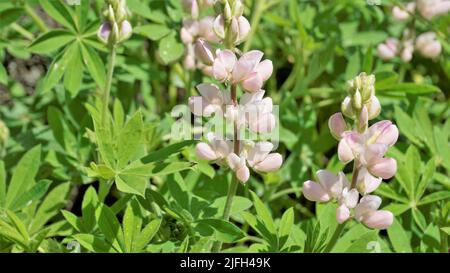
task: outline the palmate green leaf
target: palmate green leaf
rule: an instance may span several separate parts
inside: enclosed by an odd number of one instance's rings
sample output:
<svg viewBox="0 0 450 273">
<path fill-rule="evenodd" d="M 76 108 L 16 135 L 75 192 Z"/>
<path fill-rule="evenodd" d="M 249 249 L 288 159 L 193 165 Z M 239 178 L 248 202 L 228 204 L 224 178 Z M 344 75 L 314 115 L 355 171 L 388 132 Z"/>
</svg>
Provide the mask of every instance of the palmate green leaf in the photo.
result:
<svg viewBox="0 0 450 273">
<path fill-rule="evenodd" d="M 395 203 L 391 203 L 383 208 L 385 209 L 383 210 L 387 210 L 391 212 L 396 216 L 398 216 L 405 212 L 412 207 L 408 204 L 401 204 Z"/>
<path fill-rule="evenodd" d="M 141 111 L 137 111 L 130 119 L 120 131 L 118 136 L 117 143 L 117 162 L 118 160 L 117 168 L 121 169 L 127 165 L 131 161 L 136 159 L 136 155 L 139 155 L 141 149 L 143 144 L 144 132 L 144 128 Z"/>
<path fill-rule="evenodd" d="M 251 207 L 253 205 L 251 201 L 247 198 L 239 196 L 234 196 L 233 201 L 231 208 L 230 214 L 231 216 L 236 215 L 238 215 L 240 212 L 245 211 Z M 209 207 L 210 208 L 216 209 L 216 213 L 217 214 L 213 215 L 218 217 L 223 214 L 223 212 L 226 202 L 227 197 L 223 196 L 218 198 L 213 201 Z"/>
<path fill-rule="evenodd" d="M 160 40 L 159 43 L 158 52 L 161 59 L 165 64 L 169 64 L 176 61 L 182 57 L 185 51 L 185 49 L 182 43 L 177 40 L 175 32 L 171 32 L 173 33 L 169 34 Z"/>
<path fill-rule="evenodd" d="M 27 206 L 31 205 L 34 201 L 38 200 L 45 195 L 52 181 L 48 180 L 42 180 L 37 183 L 29 190 L 23 193 L 16 198 L 10 206 L 9 209 L 12 211 L 17 211 L 22 209 Z"/>
<path fill-rule="evenodd" d="M 347 37 L 344 37 L 344 45 L 345 47 L 356 46 L 362 46 L 375 45 L 382 42 L 387 38 L 387 34 L 385 32 L 381 31 L 358 31 L 360 32 L 353 33 Z"/>
<path fill-rule="evenodd" d="M 183 241 L 179 247 L 177 251 L 177 253 L 188 253 L 189 247 L 189 241 L 190 237 L 188 236 L 186 236 L 186 237 Z"/>
<path fill-rule="evenodd" d="M 419 147 L 423 147 L 421 140 L 418 136 L 419 135 L 417 131 L 416 130 L 415 121 L 406 113 L 399 107 L 395 105 L 395 117 L 400 131 L 404 135 L 412 142 Z"/>
<path fill-rule="evenodd" d="M 40 205 L 33 218 L 30 225 L 30 233 L 33 234 L 43 227 L 50 219 L 57 215 L 60 211 L 65 205 L 67 201 L 66 198 L 69 193 L 70 189 L 70 182 L 66 182 L 57 186 L 50 191 L 46 196 Z"/>
<path fill-rule="evenodd" d="M 48 15 L 49 15 L 55 20 L 66 27 L 72 30 L 77 30 L 77 26 L 74 19 L 74 15 L 71 9 L 68 8 L 66 4 L 61 0 L 39 0 L 40 5 Z"/>
<path fill-rule="evenodd" d="M 285 245 L 290 235 L 292 227 L 294 223 L 294 211 L 292 207 L 291 207 L 283 214 L 279 223 L 278 231 L 279 249 L 282 249 Z"/>
<path fill-rule="evenodd" d="M 77 141 L 75 137 L 70 130 L 66 122 L 65 117 L 61 111 L 57 108 L 53 106 L 49 106 L 47 112 L 47 118 L 49 125 L 56 140 L 66 152 L 68 154 L 74 157 L 76 156 L 74 149 L 77 145 Z"/>
<path fill-rule="evenodd" d="M 66 210 L 62 210 L 61 212 L 63 216 L 66 220 L 76 231 L 81 232 L 86 232 L 86 228 L 85 228 L 83 223 L 81 219 L 71 212 Z"/>
<path fill-rule="evenodd" d="M 254 207 L 255 207 L 258 218 L 259 219 L 263 222 L 266 227 L 271 234 L 277 234 L 273 220 L 271 215 L 269 211 L 264 204 L 254 192 L 251 192 Z"/>
<path fill-rule="evenodd" d="M 266 240 L 269 245 L 270 243 L 270 249 L 274 251 L 278 249 L 278 242 L 276 233 L 271 233 L 267 228 L 262 221 L 258 220 L 254 215 L 248 212 L 242 210 L 241 215 L 247 224 L 248 224 L 262 237 Z"/>
<path fill-rule="evenodd" d="M 336 253 L 342 253 L 346 251 L 351 245 L 365 234 L 370 233 L 375 233 L 376 235 L 376 231 L 372 230 L 370 230 L 363 225 L 361 224 L 356 224 L 352 226 L 344 233 L 343 231 L 343 233 L 332 250 L 329 252 Z"/>
<path fill-rule="evenodd" d="M 434 192 L 428 195 L 427 195 L 421 199 L 418 205 L 423 205 L 427 204 L 434 203 L 441 200 L 450 200 L 450 191 L 437 191 L 439 192 Z"/>
<path fill-rule="evenodd" d="M 160 227 L 162 220 L 163 219 L 155 219 L 146 225 L 146 226 L 141 232 L 139 236 L 136 239 L 133 245 L 133 252 L 141 252 L 150 242 L 157 233 Z"/>
<path fill-rule="evenodd" d="M 6 210 L 6 213 L 8 217 L 11 222 L 12 226 L 16 229 L 21 236 L 23 240 L 24 244 L 28 245 L 28 244 L 30 240 L 30 236 L 27 229 L 25 225 L 19 218 L 16 214 L 9 210 Z"/>
<path fill-rule="evenodd" d="M 90 231 L 94 228 L 96 223 L 95 212 L 98 205 L 99 201 L 97 194 L 95 190 L 92 186 L 90 186 L 85 193 L 82 202 L 82 220 L 83 224 L 88 231 Z"/>
<path fill-rule="evenodd" d="M 0 219 L 0 237 L 2 237 L 17 244 L 23 248 L 23 249 L 27 249 L 27 243 L 19 232 L 19 231 L 4 221 Z"/>
<path fill-rule="evenodd" d="M 375 244 L 375 246 L 378 242 L 378 237 L 377 232 L 371 231 L 370 231 L 363 234 L 350 245 L 344 252 L 347 253 L 370 253 L 374 251 L 378 251 L 376 249 L 372 249 L 373 246 L 370 244 Z"/>
<path fill-rule="evenodd" d="M 81 49 L 83 60 L 83 61 L 91 76 L 99 87 L 104 88 L 106 80 L 105 66 L 102 60 L 98 54 L 93 48 L 83 43 L 81 45 Z"/>
<path fill-rule="evenodd" d="M 12 7 L 4 10 L 0 11 L 0 29 L 7 26 L 12 23 L 13 23 L 19 19 L 23 14 L 24 12 L 23 8 L 17 7 Z"/>
<path fill-rule="evenodd" d="M 83 247 L 92 252 L 99 253 L 116 253 L 117 251 L 108 243 L 102 238 L 91 234 L 77 234 L 73 236 L 75 240 L 79 242 Z"/>
<path fill-rule="evenodd" d="M 122 252 L 125 250 L 124 241 L 124 235 L 120 224 L 116 217 L 110 208 L 100 203 L 96 210 L 96 217 L 98 226 L 101 231 L 104 235 L 106 239 L 118 252 Z"/>
<path fill-rule="evenodd" d="M 192 140 L 188 140 L 180 142 L 179 142 L 157 150 L 142 158 L 140 161 L 145 164 L 147 163 L 159 161 L 166 159 L 169 157 L 177 154 L 187 147 L 192 145 L 196 143 L 196 141 Z"/>
<path fill-rule="evenodd" d="M 450 146 L 448 145 L 448 141 L 450 133 L 450 129 L 445 127 L 441 128 L 439 127 L 441 126 L 434 126 L 434 135 L 435 139 L 436 147 L 439 147 L 439 151 L 435 156 L 442 161 L 442 165 L 448 170 L 446 171 L 450 171 Z M 450 124 L 450 119 L 448 119 L 446 123 L 446 124 Z"/>
<path fill-rule="evenodd" d="M 148 24 L 144 25 L 138 26 L 133 29 L 133 33 L 135 33 L 143 36 L 146 37 L 151 40 L 155 41 L 159 40 L 168 35 L 171 31 L 171 29 L 164 25 L 158 24 Z"/>
<path fill-rule="evenodd" d="M 409 202 L 409 200 L 398 193 L 393 189 L 388 184 L 382 183 L 376 191 L 376 193 L 384 197 L 389 198 L 393 200 L 397 201 L 401 203 L 408 204 Z"/>
<path fill-rule="evenodd" d="M 79 43 L 76 43 L 70 60 L 64 76 L 64 86 L 70 93 L 72 98 L 76 97 L 81 87 L 83 75 L 83 65 L 80 47 Z"/>
<path fill-rule="evenodd" d="M 436 171 L 436 167 L 434 158 L 433 158 L 428 161 L 428 162 L 425 167 L 423 173 L 422 171 L 422 176 L 420 182 L 417 184 L 416 189 L 416 193 L 415 200 L 420 200 L 425 192 L 425 191 L 428 186 L 433 180 L 433 175 Z"/>
<path fill-rule="evenodd" d="M 70 32 L 63 29 L 55 29 L 45 33 L 37 38 L 29 47 L 29 51 L 40 54 L 50 53 L 66 45 L 71 42 L 76 38 L 73 33 Z"/>
<path fill-rule="evenodd" d="M 421 230 L 424 231 L 427 226 L 426 220 L 425 217 L 419 209 L 415 208 L 411 210 L 414 221 Z"/>
<path fill-rule="evenodd" d="M 216 240 L 226 243 L 232 243 L 237 241 L 245 237 L 244 232 L 235 225 L 227 221 L 219 219 L 202 219 L 195 222 L 199 224 L 208 226 L 214 230 L 214 235 Z"/>
<path fill-rule="evenodd" d="M 150 2 L 140 0 L 128 0 L 127 3 L 130 10 L 133 14 L 136 14 L 152 21 L 158 23 L 162 24 L 166 22 L 167 18 L 165 14 L 161 9 L 157 9 L 156 5 L 160 4 L 163 2 L 155 1 L 149 3 L 151 3 L 151 7 L 147 4 Z"/>
<path fill-rule="evenodd" d="M 79 29 L 84 32 L 85 32 L 85 28 L 87 23 L 90 6 L 90 0 L 79 0 L 80 4 L 75 6 L 76 17 L 76 21 L 78 22 Z"/>
<path fill-rule="evenodd" d="M 421 137 L 424 143 L 429 149 L 433 154 L 436 154 L 436 149 L 437 149 L 433 132 L 433 127 L 432 122 L 429 117 L 428 114 L 427 109 L 422 103 L 418 103 L 415 108 L 413 115 L 414 120 L 416 121 L 415 123 L 418 128 L 419 133 L 419 137 Z"/>
<path fill-rule="evenodd" d="M 18 197 L 20 193 L 26 190 L 32 186 L 34 182 L 34 178 L 38 171 L 40 163 L 41 151 L 41 146 L 39 145 L 33 148 L 26 153 L 20 160 L 14 170 L 12 176 L 8 189 L 6 196 L 5 203 L 5 207 L 10 207 L 14 200 Z"/>
<path fill-rule="evenodd" d="M 116 175 L 115 182 L 117 187 L 121 192 L 139 195 L 144 196 L 145 191 L 149 182 L 149 178 L 140 176 L 132 175 L 127 175 L 121 174 L 117 176 Z"/>
<path fill-rule="evenodd" d="M 125 211 L 123 221 L 123 230 L 124 236 L 125 252 L 133 252 L 135 242 L 140 234 L 141 229 L 142 225 L 142 215 L 140 206 L 136 199 L 132 199 L 128 204 Z"/>
<path fill-rule="evenodd" d="M 77 47 L 76 43 L 69 46 L 56 57 L 50 66 L 44 81 L 43 92 L 46 92 L 52 89 L 61 79 L 66 71 L 66 69 L 71 60 L 72 60 L 73 54 L 76 54 Z"/>
<path fill-rule="evenodd" d="M 440 248 L 440 239 L 439 228 L 435 224 L 431 223 L 423 229 L 423 231 L 420 242 L 420 252 L 427 253 L 435 253 L 439 252 Z"/>
<path fill-rule="evenodd" d="M 418 182 L 420 177 L 419 173 L 421 169 L 421 158 L 419 152 L 415 146 L 411 145 L 408 149 L 406 154 L 406 158 L 405 162 L 400 163 L 398 167 L 398 171 L 396 175 L 396 179 L 400 184 L 407 194 L 410 200 L 414 200 L 415 194 L 415 186 Z"/>
<path fill-rule="evenodd" d="M 398 220 L 394 218 L 394 221 L 392 225 L 387 229 L 388 235 L 395 252 L 400 253 L 409 253 L 413 252 L 411 247 L 410 240 L 407 234 Z"/>
</svg>

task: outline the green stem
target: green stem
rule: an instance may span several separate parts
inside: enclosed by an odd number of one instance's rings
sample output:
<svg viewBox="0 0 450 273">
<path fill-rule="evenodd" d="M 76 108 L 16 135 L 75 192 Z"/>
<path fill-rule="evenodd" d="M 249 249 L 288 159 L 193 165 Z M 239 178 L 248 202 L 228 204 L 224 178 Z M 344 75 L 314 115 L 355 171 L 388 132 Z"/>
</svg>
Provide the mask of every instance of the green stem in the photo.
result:
<svg viewBox="0 0 450 273">
<path fill-rule="evenodd" d="M 339 224 L 333 234 L 332 237 L 328 243 L 325 249 L 324 248 L 324 253 L 329 253 L 333 249 L 337 242 L 341 234 L 344 229 L 345 225 L 346 222 L 342 223 L 344 224 Z"/>
<path fill-rule="evenodd" d="M 271 195 L 271 198 L 270 196 L 269 201 L 273 201 L 279 198 L 288 194 L 296 193 L 296 194 L 300 192 L 300 189 L 298 188 L 288 188 L 279 191 Z"/>
<path fill-rule="evenodd" d="M 109 57 L 108 68 L 107 73 L 107 77 L 105 85 L 102 96 L 102 103 L 101 122 L 103 127 L 106 128 L 106 124 L 108 112 L 108 108 L 111 88 L 113 76 L 116 57 L 116 47 L 112 45 Z"/>
<path fill-rule="evenodd" d="M 24 5 L 24 9 L 27 14 L 34 20 L 39 29 L 43 32 L 47 32 L 49 29 L 46 24 L 42 19 L 29 4 L 25 3 Z"/>
<path fill-rule="evenodd" d="M 248 51 L 250 47 L 255 33 L 263 12 L 265 8 L 265 6 L 266 0 L 257 0 L 256 3 L 255 10 L 251 19 L 251 23 L 250 24 L 252 27 L 248 36 L 247 40 L 244 45 L 243 51 L 246 52 Z"/>
<path fill-rule="evenodd" d="M 234 174 L 230 184 L 228 192 L 225 206 L 222 218 L 223 220 L 228 221 L 230 217 L 232 204 L 233 202 L 234 197 L 236 194 L 239 183 L 235 177 Z M 212 251 L 213 253 L 217 253 L 221 250 L 222 246 L 222 242 L 218 241 L 216 241 L 213 246 Z"/>
<path fill-rule="evenodd" d="M 234 197 L 236 194 L 239 183 L 233 173 L 233 177 L 230 183 L 225 206 L 222 218 L 223 220 L 228 221 L 230 217 L 231 209 Z M 239 134 L 238 129 L 236 123 L 234 125 L 234 140 L 233 138 L 234 146 L 234 153 L 240 156 L 240 147 Z M 233 84 L 231 87 L 231 96 L 232 102 L 236 107 L 237 103 L 237 85 Z M 222 247 L 222 242 L 216 241 L 213 246 L 212 251 L 216 253 L 220 251 Z"/>
<path fill-rule="evenodd" d="M 13 30 L 14 30 L 20 34 L 25 38 L 28 40 L 34 40 L 34 35 L 30 32 L 18 24 L 17 23 L 13 23 L 11 26 Z"/>
</svg>

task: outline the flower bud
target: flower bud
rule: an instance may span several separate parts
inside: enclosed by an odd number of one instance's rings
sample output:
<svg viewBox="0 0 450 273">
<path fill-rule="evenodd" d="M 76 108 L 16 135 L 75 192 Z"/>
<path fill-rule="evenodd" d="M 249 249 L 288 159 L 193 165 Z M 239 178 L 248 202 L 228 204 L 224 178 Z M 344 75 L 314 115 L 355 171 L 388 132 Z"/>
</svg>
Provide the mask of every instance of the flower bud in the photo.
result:
<svg viewBox="0 0 450 273">
<path fill-rule="evenodd" d="M 229 1 L 226 1 L 224 7 L 223 14 L 226 22 L 230 22 L 228 21 L 232 19 L 233 16 L 232 13 L 231 5 L 230 7 Z"/>
<path fill-rule="evenodd" d="M 440 43 L 436 38 L 436 34 L 433 32 L 428 32 L 420 35 L 419 36 L 416 41 L 416 47 L 418 50 L 424 57 L 432 59 L 437 57 L 441 54 L 442 48 L 441 44 Z"/>
<path fill-rule="evenodd" d="M 116 44 L 120 39 L 120 33 L 119 26 L 114 22 L 112 29 L 110 40 L 110 41 L 112 44 Z"/>
<path fill-rule="evenodd" d="M 379 55 L 381 59 L 386 60 L 390 60 L 394 58 L 397 55 L 398 51 L 398 40 L 394 38 L 389 38 L 384 42 L 386 43 L 379 44 L 377 48 L 378 55 Z"/>
<path fill-rule="evenodd" d="M 336 220 L 337 220 L 339 224 L 341 224 L 348 220 L 350 217 L 350 209 L 343 204 L 339 206 L 336 211 Z"/>
<path fill-rule="evenodd" d="M 358 88 L 351 99 L 352 103 L 352 107 L 357 110 L 360 110 L 362 106 L 362 100 L 361 93 Z"/>
<path fill-rule="evenodd" d="M 237 17 L 241 17 L 243 15 L 244 11 L 244 6 L 241 0 L 235 0 L 233 4 L 232 13 L 233 16 Z"/>
<path fill-rule="evenodd" d="M 213 65 L 215 57 L 213 51 L 212 47 L 203 39 L 199 39 L 196 41 L 195 48 L 195 53 L 198 59 L 202 62 L 207 65 Z"/>
<path fill-rule="evenodd" d="M 353 119 L 355 115 L 353 108 L 351 104 L 351 99 L 348 95 L 344 100 L 341 105 L 341 110 L 344 115 L 348 117 Z"/>
<path fill-rule="evenodd" d="M 213 25 L 213 29 L 215 33 L 219 38 L 223 40 L 225 37 L 225 33 L 224 20 L 222 15 L 218 15 L 214 21 Z"/>
<path fill-rule="evenodd" d="M 241 43 L 247 39 L 250 33 L 251 29 L 250 23 L 249 22 L 245 17 L 241 16 L 237 18 L 238 27 L 239 31 L 238 32 L 238 36 L 237 40 L 235 40 L 234 44 L 237 45 Z"/>
<path fill-rule="evenodd" d="M 121 24 L 120 34 L 119 41 L 120 42 L 124 41 L 130 38 L 132 34 L 132 27 L 128 20 L 124 20 Z"/>
<path fill-rule="evenodd" d="M 109 22 L 104 22 L 100 27 L 97 33 L 97 35 L 100 41 L 104 43 L 104 44 L 108 44 L 111 32 L 111 26 Z"/>
</svg>

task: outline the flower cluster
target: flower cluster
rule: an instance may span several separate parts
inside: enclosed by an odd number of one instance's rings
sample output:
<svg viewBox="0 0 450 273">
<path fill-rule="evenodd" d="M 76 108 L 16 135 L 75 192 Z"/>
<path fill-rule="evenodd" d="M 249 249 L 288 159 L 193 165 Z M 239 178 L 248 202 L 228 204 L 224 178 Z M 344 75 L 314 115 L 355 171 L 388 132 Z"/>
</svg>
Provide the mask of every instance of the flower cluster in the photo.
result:
<svg viewBox="0 0 450 273">
<path fill-rule="evenodd" d="M 282 160 L 281 154 L 271 152 L 274 147 L 272 143 L 266 141 L 254 142 L 241 139 L 241 132 L 247 130 L 256 133 L 269 133 L 275 128 L 276 120 L 273 111 L 273 103 L 271 98 L 264 96 L 263 84 L 270 78 L 273 71 L 273 63 L 269 60 L 263 60 L 263 52 L 254 50 L 241 54 L 236 47 L 246 39 L 251 29 L 247 19 L 243 15 L 244 7 L 241 0 L 217 1 L 219 5 L 215 7 L 221 12 L 214 20 L 213 28 L 220 42 L 226 49 L 214 49 L 206 39 L 197 39 L 195 43 L 195 52 L 197 57 L 203 65 L 209 67 L 213 78 L 231 90 L 222 90 L 218 85 L 211 83 L 204 83 L 197 86 L 200 96 L 189 97 L 189 106 L 193 115 L 208 117 L 213 115 L 223 117 L 225 121 L 233 124 L 233 137 L 229 140 L 211 132 L 207 134 L 207 142 L 196 144 L 196 154 L 200 159 L 212 161 L 222 166 L 227 166 L 233 171 L 240 182 L 244 183 L 250 178 L 250 168 L 258 172 L 272 172 L 281 168 Z M 238 89 L 242 90 L 242 95 L 238 101 L 237 95 Z"/>
<path fill-rule="evenodd" d="M 97 33 L 98 38 L 104 43 L 111 45 L 115 45 L 126 40 L 130 38 L 132 34 L 132 27 L 130 23 L 127 19 L 130 14 L 126 4 L 126 0 L 107 0 L 108 8 L 105 10 L 104 15 L 107 21 L 102 24 Z"/>
<path fill-rule="evenodd" d="M 378 55 L 384 60 L 390 60 L 398 56 L 405 62 L 408 62 L 412 60 L 414 51 L 418 51 L 423 57 L 431 59 L 437 58 L 441 54 L 442 46 L 440 42 L 438 41 L 434 32 L 426 32 L 421 34 L 416 38 L 413 30 L 406 29 L 400 42 L 397 38 L 390 37 L 383 43 L 378 46 Z M 393 18 L 397 21 L 407 21 L 414 15 L 415 11 L 427 20 L 431 20 L 435 17 L 448 13 L 450 10 L 450 0 L 417 0 L 417 1 L 407 3 L 404 7 L 394 6 L 392 10 Z"/>
<path fill-rule="evenodd" d="M 219 42 L 219 39 L 213 30 L 214 17 L 210 16 L 207 16 L 200 18 L 201 11 L 210 7 L 213 5 L 213 1 L 209 0 L 183 0 L 182 3 L 186 12 L 190 13 L 190 18 L 183 20 L 183 27 L 181 28 L 180 35 L 181 39 L 185 46 L 186 52 L 184 63 L 184 67 L 189 70 L 200 69 L 207 75 L 211 75 L 211 67 L 200 62 L 197 57 L 195 46 L 197 41 L 207 41 L 213 43 Z"/>
<path fill-rule="evenodd" d="M 342 113 L 334 113 L 329 120 L 329 127 L 332 135 L 339 141 L 338 150 L 338 159 L 346 164 L 354 161 L 353 177 L 350 184 L 343 172 L 336 175 L 323 169 L 317 172 L 318 183 L 311 181 L 305 181 L 303 188 L 304 196 L 309 200 L 317 202 L 325 202 L 336 200 L 339 204 L 336 214 L 337 222 L 342 223 L 351 218 L 361 222 L 370 228 L 384 229 L 392 225 L 393 217 L 391 212 L 377 209 L 381 206 L 381 198 L 370 194 L 376 190 L 384 179 L 389 179 L 395 175 L 397 168 L 396 160 L 385 156 L 387 149 L 396 143 L 399 133 L 397 127 L 388 120 L 379 121 L 369 127 L 368 122 L 378 116 L 381 109 L 380 104 L 375 95 L 375 76 L 362 73 L 357 77 L 348 82 L 348 94 L 342 105 Z M 344 115 L 355 121 L 355 128 L 349 128 L 345 120 Z"/>
</svg>

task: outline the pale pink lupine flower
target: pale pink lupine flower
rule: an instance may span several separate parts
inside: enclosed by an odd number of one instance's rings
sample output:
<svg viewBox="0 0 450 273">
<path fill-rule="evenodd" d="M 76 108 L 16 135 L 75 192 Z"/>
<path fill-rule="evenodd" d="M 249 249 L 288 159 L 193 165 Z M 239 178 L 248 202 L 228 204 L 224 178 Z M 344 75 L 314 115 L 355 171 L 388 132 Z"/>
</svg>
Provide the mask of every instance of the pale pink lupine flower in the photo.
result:
<svg viewBox="0 0 450 273">
<path fill-rule="evenodd" d="M 210 16 L 206 16 L 198 21 L 198 36 L 204 39 L 209 42 L 213 43 L 217 43 L 221 41 L 220 40 L 218 36 L 214 33 L 213 29 L 214 17 Z"/>
<path fill-rule="evenodd" d="M 368 115 L 368 119 L 371 120 L 375 118 L 380 114 L 381 110 L 381 105 L 377 97 L 373 95 L 373 96 L 370 97 L 369 102 L 364 105 L 367 109 Z M 346 116 L 355 119 L 355 112 L 352 105 L 350 96 L 347 96 L 344 100 L 341 105 L 342 113 Z"/>
<path fill-rule="evenodd" d="M 352 131 L 347 131 L 341 134 L 342 138 L 338 145 L 338 155 L 340 160 L 346 163 L 351 161 L 362 153 L 368 145 L 373 144 L 383 144 L 389 147 L 394 145 L 398 138 L 398 128 L 391 121 L 387 120 L 383 120 L 376 123 L 371 126 L 362 134 Z"/>
<path fill-rule="evenodd" d="M 261 62 L 263 55 L 261 51 L 256 50 L 252 50 L 242 55 L 237 62 L 233 70 L 232 75 L 232 81 L 235 83 L 240 83 L 244 90 L 249 92 L 253 92 L 257 91 L 261 89 L 265 81 L 269 79 L 273 71 L 273 63 L 269 60 L 265 60 Z"/>
<path fill-rule="evenodd" d="M 235 172 L 236 177 L 240 182 L 245 183 L 247 182 L 250 176 L 250 171 L 246 164 L 246 160 L 244 156 L 239 157 L 239 156 L 234 153 L 230 153 L 227 158 L 227 163 L 231 170 Z"/>
<path fill-rule="evenodd" d="M 318 178 L 319 183 L 309 180 L 303 183 L 303 193 L 306 198 L 311 201 L 318 202 L 327 202 L 333 199 L 337 199 L 341 197 L 342 192 L 344 188 L 349 187 L 349 183 L 344 173 L 340 172 L 338 176 L 328 171 L 324 170 L 319 170 L 316 174 Z"/>
<path fill-rule="evenodd" d="M 264 89 L 253 93 L 247 93 L 243 94 L 240 100 L 238 116 L 237 123 L 238 127 L 243 125 L 247 125 L 250 130 L 254 132 L 265 133 L 271 132 L 275 128 L 276 122 L 275 116 L 272 114 L 273 108 L 273 103 L 270 97 L 263 98 L 265 93 Z"/>
<path fill-rule="evenodd" d="M 427 58 L 431 58 L 432 59 L 437 57 L 441 54 L 442 48 L 441 44 L 436 38 L 436 34 L 433 32 L 428 32 L 420 35 L 418 37 L 416 41 L 416 47 L 423 56 Z"/>
<path fill-rule="evenodd" d="M 231 79 L 232 72 L 235 65 L 237 61 L 237 59 L 234 53 L 230 50 L 217 50 L 215 59 L 212 67 L 214 78 L 222 82 L 227 81 Z"/>
<path fill-rule="evenodd" d="M 405 62 L 410 62 L 412 59 L 413 58 L 414 46 L 413 40 L 408 40 L 403 42 L 403 47 L 400 55 L 401 59 Z"/>
<path fill-rule="evenodd" d="M 197 144 L 195 149 L 197 157 L 203 160 L 212 161 L 218 161 L 218 163 L 223 163 L 226 158 L 231 152 L 233 148 L 233 145 L 231 141 L 224 140 L 220 137 L 212 133 L 208 133 L 206 137 L 209 143 L 204 143 L 202 142 Z"/>
<path fill-rule="evenodd" d="M 250 148 L 244 146 L 240 156 L 234 153 L 230 153 L 227 157 L 226 162 L 227 160 L 228 165 L 235 173 L 238 180 L 244 183 L 249 179 L 249 167 L 256 171 L 265 173 L 277 171 L 282 165 L 282 156 L 278 153 L 271 153 L 273 148 L 273 144 L 269 142 L 263 141 L 261 142 L 253 143 L 249 142 L 246 146 L 251 146 Z"/>
<path fill-rule="evenodd" d="M 350 209 L 351 209 L 355 208 L 358 202 L 359 198 L 359 194 L 357 190 L 353 189 L 349 190 L 346 186 L 343 190 L 339 199 L 339 207 L 337 208 L 336 215 L 337 221 L 341 224 L 350 218 Z"/>
<path fill-rule="evenodd" d="M 231 100 L 228 92 L 222 92 L 217 85 L 209 83 L 202 83 L 197 86 L 198 91 L 200 92 L 201 96 L 195 96 L 189 98 L 189 106 L 191 111 L 194 115 L 201 116 L 210 116 L 215 112 L 224 113 L 226 105 L 230 104 Z"/>
<path fill-rule="evenodd" d="M 195 40 L 198 35 L 199 31 L 199 25 L 197 20 L 188 19 L 184 19 L 186 20 L 183 20 L 183 26 L 181 29 L 180 33 L 181 39 L 184 44 L 190 44 L 194 43 Z"/>
<path fill-rule="evenodd" d="M 395 20 L 400 21 L 404 21 L 410 18 L 410 13 L 412 13 L 414 12 L 416 7 L 416 3 L 414 2 L 409 2 L 404 9 L 400 7 L 396 6 L 395 5 L 392 11 L 393 16 Z"/>
<path fill-rule="evenodd" d="M 282 158 L 281 154 L 277 153 L 270 153 L 274 147 L 272 143 L 266 141 L 262 141 L 257 143 L 248 151 L 247 160 L 249 167 L 257 171 L 264 172 L 273 172 L 278 170 L 281 166 L 282 162 Z"/>
<path fill-rule="evenodd" d="M 355 219 L 361 222 L 365 225 L 370 228 L 377 229 L 386 229 L 393 224 L 393 215 L 391 212 L 383 210 L 378 210 L 381 204 L 381 198 L 377 196 L 372 195 L 368 195 L 361 198 L 360 202 L 356 206 L 354 210 L 355 214 Z"/>
<path fill-rule="evenodd" d="M 433 19 L 434 17 L 448 13 L 450 10 L 450 1 L 448 0 L 418 0 L 417 3 L 417 7 L 421 15 L 425 18 L 429 20 Z"/>
<path fill-rule="evenodd" d="M 383 60 L 390 60 L 394 58 L 398 53 L 398 49 L 399 43 L 397 39 L 395 38 L 389 38 L 384 42 L 386 43 L 379 44 L 377 48 L 378 54 Z"/>
</svg>

